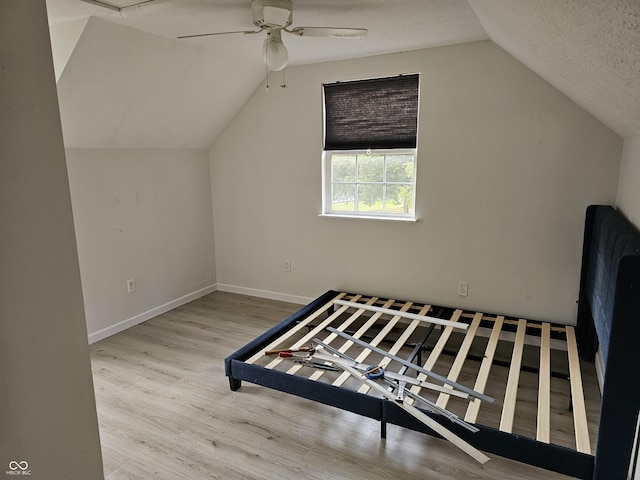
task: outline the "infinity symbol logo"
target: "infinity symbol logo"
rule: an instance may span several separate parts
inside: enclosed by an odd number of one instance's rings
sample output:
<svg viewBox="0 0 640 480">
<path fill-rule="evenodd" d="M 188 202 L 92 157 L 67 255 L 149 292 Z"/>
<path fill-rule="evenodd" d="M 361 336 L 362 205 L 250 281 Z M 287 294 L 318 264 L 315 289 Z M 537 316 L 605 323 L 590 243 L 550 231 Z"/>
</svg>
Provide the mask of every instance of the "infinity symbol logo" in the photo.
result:
<svg viewBox="0 0 640 480">
<path fill-rule="evenodd" d="M 14 471 L 19 469 L 24 471 L 28 469 L 28 462 L 26 461 L 16 462 L 18 461 L 11 461 L 9 464 L 9 468 Z"/>
</svg>

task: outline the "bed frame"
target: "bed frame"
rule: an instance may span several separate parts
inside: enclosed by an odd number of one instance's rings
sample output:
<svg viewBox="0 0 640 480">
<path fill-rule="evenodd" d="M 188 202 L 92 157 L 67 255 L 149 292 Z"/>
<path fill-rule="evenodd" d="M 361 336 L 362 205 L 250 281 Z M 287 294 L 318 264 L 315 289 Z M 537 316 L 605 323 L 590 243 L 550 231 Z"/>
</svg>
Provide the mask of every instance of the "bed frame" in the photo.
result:
<svg viewBox="0 0 640 480">
<path fill-rule="evenodd" d="M 243 380 L 350 411 L 380 421 L 383 438 L 388 423 L 437 436 L 436 432 L 395 403 L 375 393 L 347 373 L 316 368 L 284 358 L 265 355 L 265 351 L 280 348 L 300 348 L 318 340 L 360 361 L 413 376 L 409 368 L 343 337 L 373 345 L 453 381 L 459 380 L 470 390 L 496 398 L 494 405 L 474 398 L 465 400 L 414 385 L 407 390 L 428 398 L 478 429 L 475 433 L 428 410 L 420 410 L 477 449 L 582 479 L 611 480 L 626 479 L 631 467 L 640 401 L 640 377 L 634 369 L 640 364 L 640 351 L 632 341 L 640 336 L 640 254 L 640 233 L 610 206 L 592 206 L 587 209 L 576 328 L 504 316 L 333 291 L 329 291 L 225 359 L 225 371 L 233 391 L 239 389 Z M 599 422 L 587 417 L 578 354 L 593 362 L 599 347 L 604 362 L 604 381 Z M 588 429 L 597 423 L 597 448 L 593 455 Z M 559 440 L 555 432 L 573 430 L 571 445 Z M 522 391 L 533 382 L 537 391 L 534 398 Z M 438 323 L 424 322 L 423 315 L 438 319 Z M 458 330 L 448 321 L 464 327 Z M 536 418 L 533 426 L 526 419 Z M 517 415 L 523 409 L 528 415 Z"/>
</svg>

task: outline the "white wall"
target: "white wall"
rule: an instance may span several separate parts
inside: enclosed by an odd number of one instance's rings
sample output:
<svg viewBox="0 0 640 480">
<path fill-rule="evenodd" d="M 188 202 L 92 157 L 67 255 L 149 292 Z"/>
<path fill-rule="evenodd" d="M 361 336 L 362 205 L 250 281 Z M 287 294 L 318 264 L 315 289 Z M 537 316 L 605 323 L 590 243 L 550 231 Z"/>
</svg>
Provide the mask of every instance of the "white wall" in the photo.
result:
<svg viewBox="0 0 640 480">
<path fill-rule="evenodd" d="M 620 211 L 633 223 L 640 228 L 640 136 L 630 137 L 625 139 L 623 145 L 619 179 L 616 203 L 616 208 Z M 635 468 L 634 480 L 640 480 L 640 458 Z"/>
<path fill-rule="evenodd" d="M 67 149 L 67 159 L 89 338 L 93 342 L 138 323 L 215 289 L 215 267 L 213 253 L 213 228 L 208 154 L 206 150 L 156 149 Z M 136 292 L 127 294 L 127 279 L 136 279 Z"/>
<path fill-rule="evenodd" d="M 637 226 L 640 227 L 640 135 L 635 137 L 625 138 L 623 146 L 619 182 L 616 203 L 616 207 Z"/>
<path fill-rule="evenodd" d="M 28 478 L 35 480 L 74 479 L 94 480 L 103 478 L 102 464 L 73 221 L 45 5 L 45 1 L 3 0 L 0 4 L 0 355 L 0 475 L 9 472 L 23 473 L 22 469 L 11 470 L 10 462 L 27 463 Z"/>
<path fill-rule="evenodd" d="M 621 138 L 490 41 L 354 60 L 287 68 L 287 89 L 279 89 L 280 74 L 272 74 L 271 91 L 258 90 L 210 149 L 218 288 L 262 293 L 273 292 L 312 298 L 331 288 L 424 301 L 569 323 L 575 319 L 584 211 L 590 203 L 614 203 L 622 142 Z M 418 223 L 412 224 L 320 218 L 321 196 L 322 83 L 395 74 L 421 72 L 417 202 Z M 469 281 L 469 297 L 456 297 L 458 280 Z M 292 259 L 292 273 L 283 273 L 283 258 Z"/>
<path fill-rule="evenodd" d="M 90 18 L 86 17 L 70 21 L 56 24 L 50 25 L 50 33 L 56 82 L 59 80 L 63 73 L 67 63 L 73 52 Z"/>
</svg>

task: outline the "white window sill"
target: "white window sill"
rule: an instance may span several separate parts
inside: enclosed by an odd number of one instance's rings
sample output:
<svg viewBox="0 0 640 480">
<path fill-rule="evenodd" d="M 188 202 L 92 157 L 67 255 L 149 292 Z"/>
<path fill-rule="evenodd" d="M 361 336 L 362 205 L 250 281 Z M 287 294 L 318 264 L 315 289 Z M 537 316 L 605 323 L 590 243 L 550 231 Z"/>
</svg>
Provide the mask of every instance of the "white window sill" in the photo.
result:
<svg viewBox="0 0 640 480">
<path fill-rule="evenodd" d="M 317 216 L 326 218 L 347 219 L 382 221 L 396 222 L 405 223 L 416 223 L 417 219 L 414 217 L 402 217 L 380 216 L 351 215 L 347 214 L 338 214 L 327 213 L 323 214 L 320 214 Z"/>
</svg>

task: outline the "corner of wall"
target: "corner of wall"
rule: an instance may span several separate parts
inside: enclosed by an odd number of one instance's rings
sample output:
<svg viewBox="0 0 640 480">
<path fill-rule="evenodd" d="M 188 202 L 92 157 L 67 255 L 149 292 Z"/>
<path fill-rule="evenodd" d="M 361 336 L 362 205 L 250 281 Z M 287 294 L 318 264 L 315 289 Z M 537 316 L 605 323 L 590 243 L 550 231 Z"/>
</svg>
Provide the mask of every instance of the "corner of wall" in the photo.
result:
<svg viewBox="0 0 640 480">
<path fill-rule="evenodd" d="M 616 208 L 620 210 L 633 224 L 640 228 L 640 135 L 624 139 L 621 157 L 620 169 L 616 201 Z"/>
<path fill-rule="evenodd" d="M 214 290 L 216 283 L 208 155 L 205 149 L 83 149 L 66 149 L 68 175 L 76 234 L 88 333 L 92 342 L 134 325 Z M 135 279 L 135 292 L 127 292 L 128 279 Z"/>
<path fill-rule="evenodd" d="M 50 25 L 50 37 L 56 82 L 60 79 L 66 66 L 82 36 L 89 21 L 89 16 L 71 21 Z"/>
</svg>

